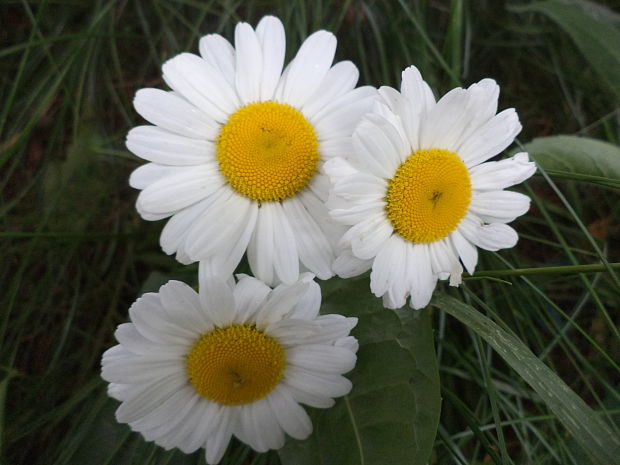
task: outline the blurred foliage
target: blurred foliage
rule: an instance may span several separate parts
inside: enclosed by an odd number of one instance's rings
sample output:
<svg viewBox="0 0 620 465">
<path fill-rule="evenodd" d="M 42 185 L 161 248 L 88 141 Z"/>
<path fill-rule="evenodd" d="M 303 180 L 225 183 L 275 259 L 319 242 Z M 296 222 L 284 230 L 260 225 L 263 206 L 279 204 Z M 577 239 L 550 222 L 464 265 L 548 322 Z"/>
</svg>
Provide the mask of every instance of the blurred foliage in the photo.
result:
<svg viewBox="0 0 620 465">
<path fill-rule="evenodd" d="M 360 67 L 362 84 L 399 86 L 401 69 L 415 63 L 438 95 L 455 86 L 468 85 L 487 76 L 501 84 L 500 108 L 516 107 L 524 126 L 520 142 L 551 135 L 587 136 L 617 146 L 619 140 L 618 79 L 618 4 L 580 1 L 536 1 L 276 0 L 151 0 L 88 1 L 71 0 L 5 1 L 0 2 L 0 257 L 0 367 L 0 462 L 14 464 L 126 464 L 204 463 L 203 455 L 163 451 L 113 421 L 114 401 L 108 399 L 98 373 L 101 353 L 112 344 L 114 327 L 127 319 L 127 308 L 139 294 L 172 277 L 196 285 L 196 267 L 183 267 L 158 249 L 158 238 L 163 223 L 141 221 L 132 206 L 137 193 L 127 186 L 129 172 L 141 163 L 123 147 L 126 131 L 140 122 L 131 105 L 134 92 L 143 86 L 162 87 L 160 63 L 181 51 L 196 51 L 199 36 L 217 31 L 232 40 L 234 24 L 242 19 L 254 24 L 266 13 L 278 14 L 287 28 L 288 60 L 306 35 L 321 27 L 335 32 L 339 40 L 337 59 L 350 59 Z M 429 463 L 588 464 L 591 460 L 528 384 L 475 332 L 438 310 L 427 316 L 434 329 L 443 401 L 440 424 Z M 601 417 L 616 425 L 620 408 L 620 340 L 617 327 L 619 291 L 614 273 L 467 280 L 457 296 L 520 339 Z M 583 163 L 583 152 L 599 160 L 598 140 L 545 146 L 555 160 L 576 159 L 568 165 L 543 165 L 547 171 L 528 182 L 522 189 L 534 199 L 531 211 L 514 225 L 522 238 L 515 249 L 496 254 L 482 252 L 479 269 L 524 268 L 620 261 L 620 207 L 616 190 L 595 183 L 601 175 L 617 187 L 617 171 L 602 173 Z M 388 350 L 411 360 L 414 314 L 406 309 L 392 314 L 370 295 L 341 296 L 330 281 L 323 286 L 329 311 L 361 315 L 357 335 L 372 341 L 372 332 L 385 329 L 385 338 L 399 334 Z M 330 412 L 314 412 L 316 424 L 334 428 L 331 417 L 361 398 L 371 365 L 368 348 L 360 350 L 360 364 L 350 376 L 357 382 L 350 397 Z M 235 441 L 225 459 L 228 464 L 278 464 L 278 453 L 256 454 Z M 302 443 L 290 443 L 285 451 L 331 442 L 329 429 Z M 415 408 L 406 422 L 409 438 L 418 427 Z M 413 372 L 396 374 L 400 387 L 411 394 L 404 380 Z M 611 147 L 610 163 L 617 165 L 617 147 Z M 366 310 L 359 308 L 361 296 L 368 301 Z"/>
</svg>

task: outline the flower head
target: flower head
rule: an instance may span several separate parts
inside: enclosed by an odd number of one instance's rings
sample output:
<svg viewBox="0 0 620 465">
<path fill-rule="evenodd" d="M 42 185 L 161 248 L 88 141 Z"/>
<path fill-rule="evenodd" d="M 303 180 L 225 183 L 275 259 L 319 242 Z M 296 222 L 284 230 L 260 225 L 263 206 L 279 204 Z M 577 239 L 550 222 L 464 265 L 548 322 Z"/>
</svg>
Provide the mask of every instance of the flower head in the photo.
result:
<svg viewBox="0 0 620 465">
<path fill-rule="evenodd" d="M 205 446 L 207 462 L 213 464 L 220 460 L 233 434 L 259 452 L 282 447 L 286 434 L 298 439 L 305 439 L 312 431 L 311 421 L 300 403 L 323 409 L 334 404 L 333 398 L 347 394 L 351 388 L 351 382 L 341 375 L 354 368 L 358 343 L 349 333 L 358 320 L 332 314 L 319 316 L 320 288 L 312 279 L 312 275 L 305 274 L 293 285 L 281 284 L 273 290 L 257 279 L 242 275 L 236 284 L 211 278 L 202 281 L 199 294 L 182 282 L 172 281 L 161 287 L 158 293 L 145 294 L 133 304 L 129 311 L 132 323 L 120 324 L 115 334 L 119 344 L 106 351 L 102 359 L 102 377 L 109 382 L 109 394 L 122 402 L 116 413 L 116 418 L 166 449 L 177 447 L 187 454 Z"/>
<path fill-rule="evenodd" d="M 246 23 L 238 23 L 235 30 L 235 47 L 218 34 L 207 35 L 199 41 L 200 56 L 184 52 L 163 64 L 163 78 L 173 91 L 146 88 L 138 91 L 134 102 L 136 110 L 154 126 L 138 126 L 127 135 L 127 147 L 138 156 L 151 162 L 134 170 L 129 183 L 141 191 L 136 206 L 143 219 L 156 220 L 170 217 L 160 236 L 162 249 L 184 263 L 202 261 L 224 278 L 231 274 L 247 249 L 250 266 L 255 276 L 269 284 L 296 281 L 301 269 L 310 271 L 323 280 L 331 277 L 335 243 L 342 233 L 342 227 L 331 222 L 324 204 L 328 194 L 328 181 L 323 171 L 323 161 L 350 151 L 350 136 L 361 115 L 369 109 L 377 91 L 370 87 L 355 88 L 359 73 L 351 62 L 345 61 L 332 65 L 337 39 L 328 31 L 318 31 L 308 37 L 284 71 L 285 37 L 282 24 L 276 17 L 266 16 L 255 29 Z"/>
<path fill-rule="evenodd" d="M 528 211 L 530 197 L 503 189 L 521 182 L 532 176 L 536 168 L 524 152 L 500 161 L 486 162 L 511 144 L 521 128 L 516 112 L 508 109 L 496 114 L 499 88 L 493 80 L 485 79 L 465 89 L 455 88 L 436 102 L 430 89 L 414 66 L 403 71 L 401 92 L 388 87 L 379 88 L 381 99 L 359 124 L 353 135 L 354 155 L 347 159 L 338 157 L 326 163 L 325 168 L 334 184 L 329 204 L 333 218 L 350 227 L 341 240 L 342 252 L 334 263 L 336 273 L 345 278 L 371 269 L 371 289 L 376 296 L 383 296 L 385 307 L 396 308 L 403 306 L 410 295 L 412 308 L 420 308 L 428 304 L 438 279 L 449 279 L 452 285 L 461 284 L 462 264 L 469 273 L 473 272 L 478 260 L 477 247 L 493 251 L 514 246 L 518 238 L 516 232 L 506 224 Z"/>
</svg>

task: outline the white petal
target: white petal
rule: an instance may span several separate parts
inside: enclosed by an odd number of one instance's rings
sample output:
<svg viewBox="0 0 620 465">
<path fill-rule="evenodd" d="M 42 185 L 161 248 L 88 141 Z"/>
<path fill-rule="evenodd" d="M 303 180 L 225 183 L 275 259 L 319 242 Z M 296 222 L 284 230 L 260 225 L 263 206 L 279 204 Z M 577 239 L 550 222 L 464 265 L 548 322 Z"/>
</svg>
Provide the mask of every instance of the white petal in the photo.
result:
<svg viewBox="0 0 620 465">
<path fill-rule="evenodd" d="M 320 167 L 318 171 L 310 181 L 306 189 L 301 191 L 302 194 L 308 192 L 314 194 L 320 201 L 325 202 L 329 195 L 329 191 L 331 187 L 329 180 L 322 168 Z"/>
<path fill-rule="evenodd" d="M 265 332 L 274 338 L 283 346 L 295 346 L 301 343 L 299 341 L 305 341 L 312 338 L 312 336 L 320 332 L 321 328 L 319 325 L 312 321 L 298 319 L 286 318 L 270 324 L 265 330 Z"/>
<path fill-rule="evenodd" d="M 346 378 L 340 375 L 330 374 L 320 374 L 315 372 L 311 372 L 295 367 L 290 367 L 286 372 L 284 381 L 287 385 L 315 396 L 338 397 L 348 394 L 352 387 L 351 382 Z"/>
<path fill-rule="evenodd" d="M 249 415 L 253 428 L 252 427 L 253 436 L 248 438 L 248 444 L 259 452 L 265 452 L 270 449 L 279 449 L 284 445 L 285 437 L 282 429 L 278 423 L 275 413 L 270 406 L 266 399 L 262 399 L 252 404 L 248 405 Z"/>
<path fill-rule="evenodd" d="M 386 155 L 384 151 L 386 147 L 379 144 L 386 139 L 381 130 L 367 120 L 362 120 L 355 130 L 352 137 L 353 146 L 355 153 L 354 159 L 356 163 L 362 166 L 376 176 L 385 179 L 390 179 L 396 171 L 398 165 L 388 162 L 388 159 L 397 160 L 398 154 L 394 153 L 390 155 Z"/>
<path fill-rule="evenodd" d="M 238 230 L 244 230 L 253 203 L 250 199 L 236 194 L 230 190 L 218 200 L 214 200 L 210 206 L 193 224 L 185 242 L 185 249 L 192 260 L 204 260 L 214 254 L 232 240 Z"/>
<path fill-rule="evenodd" d="M 130 424 L 131 428 L 135 431 L 140 431 L 148 441 L 156 440 L 168 434 L 180 424 L 185 423 L 188 415 L 194 408 L 200 399 L 192 387 L 188 385 L 177 391 L 159 406 L 150 413 Z"/>
<path fill-rule="evenodd" d="M 254 275 L 269 285 L 273 284 L 274 278 L 273 262 L 274 246 L 274 230 L 273 213 L 271 208 L 264 208 L 270 204 L 265 202 L 258 210 L 258 216 L 255 229 L 249 243 L 247 254 L 249 265 Z"/>
<path fill-rule="evenodd" d="M 495 115 L 497 111 L 499 92 L 499 87 L 495 81 L 487 78 L 471 85 L 467 90 L 469 97 L 469 122 L 461 137 L 464 141 L 482 125 L 489 121 Z"/>
<path fill-rule="evenodd" d="M 536 167 L 535 163 L 529 161 L 528 154 L 524 152 L 520 152 L 509 158 L 500 161 L 483 163 L 470 169 L 470 176 L 473 189 L 479 191 L 499 190 L 521 183 L 533 175 L 536 171 Z"/>
<path fill-rule="evenodd" d="M 224 38 L 218 34 L 210 34 L 201 38 L 199 42 L 199 50 L 202 57 L 209 63 L 220 71 L 229 84 L 234 85 L 235 77 L 235 52 L 233 46 Z"/>
<path fill-rule="evenodd" d="M 298 281 L 291 285 L 281 284 L 274 289 L 268 298 L 258 311 L 256 318 L 256 324 L 259 329 L 266 328 L 271 324 L 289 316 L 289 314 L 302 297 L 307 292 L 309 283 Z"/>
<path fill-rule="evenodd" d="M 127 423 L 137 420 L 154 410 L 185 385 L 186 381 L 184 372 L 177 374 L 161 379 L 156 382 L 145 385 L 145 388 L 135 393 L 123 402 L 116 411 L 116 417 L 118 422 Z"/>
<path fill-rule="evenodd" d="M 195 337 L 194 333 L 178 326 L 171 324 L 167 315 L 161 303 L 159 294 L 153 293 L 146 293 L 138 299 L 134 303 L 129 310 L 129 315 L 137 330 L 143 335 L 154 342 L 161 343 L 168 343 L 185 345 Z"/>
<path fill-rule="evenodd" d="M 351 138 L 347 136 L 348 137 L 332 138 L 325 140 L 319 142 L 319 152 L 322 158 L 327 161 L 335 157 L 350 157 L 353 153 L 353 148 Z"/>
<path fill-rule="evenodd" d="M 386 217 L 384 211 L 371 216 L 354 226 L 346 232 L 342 239 L 343 243 L 350 244 L 353 254 L 360 259 L 370 259 L 376 256 L 379 251 L 391 237 L 393 232 L 393 227 Z"/>
<path fill-rule="evenodd" d="M 225 327 L 233 321 L 236 313 L 235 303 L 232 290 L 229 285 L 220 279 L 214 277 L 201 281 L 199 292 L 200 301 L 203 309 L 207 312 L 211 320 L 219 327 Z"/>
<path fill-rule="evenodd" d="M 314 273 L 321 279 L 329 279 L 333 274 L 331 270 L 331 264 L 333 257 L 332 247 L 315 220 L 304 207 L 302 203 L 296 198 L 290 198 L 282 203 L 283 212 L 286 216 L 291 228 L 296 242 L 299 259 L 308 269 Z"/>
<path fill-rule="evenodd" d="M 403 252 L 405 244 L 404 240 L 395 233 L 383 246 L 379 251 L 372 265 L 372 271 L 370 276 L 371 280 L 371 290 L 375 296 L 380 297 L 384 295 L 395 279 L 404 279 L 404 276 L 394 275 L 394 270 L 393 263 L 400 260 L 404 260 L 406 256 Z"/>
<path fill-rule="evenodd" d="M 465 239 L 458 229 L 451 233 L 450 238 L 452 245 L 459 256 L 464 266 L 468 273 L 472 274 L 475 270 L 478 258 L 478 252 L 475 246 Z"/>
<path fill-rule="evenodd" d="M 140 334 L 132 323 L 123 323 L 118 326 L 114 333 L 116 339 L 124 349 L 134 354 L 148 354 L 158 345 L 154 343 Z"/>
<path fill-rule="evenodd" d="M 458 285 L 461 281 L 461 275 L 463 270 L 460 264 L 458 257 L 447 240 L 445 238 L 429 244 L 429 250 L 431 262 L 431 267 L 434 274 L 438 275 L 439 279 L 447 279 L 446 273 L 450 274 L 450 285 Z"/>
<path fill-rule="evenodd" d="M 296 281 L 299 276 L 299 258 L 295 236 L 286 214 L 280 202 L 271 202 L 267 204 L 263 204 L 261 208 L 273 208 L 272 216 L 274 224 L 274 241 L 275 247 L 273 259 L 275 273 L 282 282 L 290 284 Z"/>
<path fill-rule="evenodd" d="M 219 125 L 206 114 L 177 95 L 159 89 L 145 88 L 137 91 L 134 101 L 134 106 L 138 113 L 151 123 L 182 136 L 193 138 L 214 140 L 219 132 Z"/>
<path fill-rule="evenodd" d="M 431 260 L 429 252 L 429 246 L 426 244 L 416 244 L 410 248 L 411 254 L 408 258 L 408 275 L 411 276 L 411 299 L 410 304 L 412 308 L 417 309 L 423 308 L 429 303 L 436 284 L 437 278 L 433 274 L 431 267 Z"/>
<path fill-rule="evenodd" d="M 321 302 L 321 288 L 314 280 L 314 276 L 310 273 L 305 273 L 300 276 L 300 280 L 308 285 L 306 292 L 301 297 L 296 304 L 290 314 L 290 318 L 313 320 L 318 316 Z"/>
<path fill-rule="evenodd" d="M 126 142 L 127 148 L 136 155 L 146 160 L 165 165 L 198 165 L 214 160 L 215 150 L 213 143 L 205 140 L 193 139 L 177 135 L 155 126 L 138 126 L 129 131 Z"/>
<path fill-rule="evenodd" d="M 361 173 L 357 167 L 352 165 L 350 161 L 344 158 L 337 157 L 326 161 L 323 167 L 326 173 L 329 177 L 332 183 L 336 183 L 340 181 L 345 180 L 350 176 Z"/>
<path fill-rule="evenodd" d="M 294 347 L 287 351 L 287 363 L 305 370 L 315 371 L 319 373 L 339 374 L 348 372 L 355 366 L 356 358 L 355 354 L 344 348 L 318 344 L 316 345 L 306 345 Z"/>
<path fill-rule="evenodd" d="M 191 287 L 184 283 L 179 281 L 172 280 L 159 288 L 159 294 L 161 302 L 171 321 L 180 326 L 199 335 L 212 329 L 213 323 L 202 308 L 198 294 Z"/>
<path fill-rule="evenodd" d="M 325 114 L 319 118 L 315 115 L 313 122 L 320 141 L 336 138 L 346 137 L 352 134 L 361 117 L 371 110 L 373 102 L 377 98 L 376 89 L 369 86 L 359 87 L 341 96 L 333 101 L 329 106 L 325 108 Z"/>
<path fill-rule="evenodd" d="M 221 420 L 211 435 L 208 437 L 206 445 L 206 462 L 211 465 L 218 463 L 223 456 L 230 441 L 233 431 L 234 425 L 234 421 L 232 409 L 227 407 L 220 407 L 224 410 L 221 416 Z"/>
<path fill-rule="evenodd" d="M 413 249 L 416 246 L 403 240 L 394 241 L 395 248 L 394 252 L 395 258 L 392 262 L 390 272 L 390 276 L 386 293 L 383 296 L 383 305 L 387 308 L 395 309 L 403 307 L 406 303 L 406 299 L 411 293 L 413 277 L 413 267 L 418 265 L 415 261 Z"/>
<path fill-rule="evenodd" d="M 275 94 L 276 100 L 287 103 L 300 109 L 320 85 L 331 66 L 335 53 L 337 40 L 333 34 L 324 30 L 320 30 L 312 34 L 304 41 L 295 57 L 285 70 L 285 74 L 279 84 Z"/>
<path fill-rule="evenodd" d="M 486 192 L 474 193 L 469 208 L 470 211 L 478 216 L 484 221 L 488 223 L 507 223 L 524 214 L 529 210 L 530 202 L 530 198 L 523 194 L 517 192 L 507 191 L 490 191 Z"/>
<path fill-rule="evenodd" d="M 247 216 L 244 220 L 245 226 L 237 230 L 231 237 L 229 242 L 219 251 L 208 259 L 211 263 L 211 265 L 218 275 L 223 276 L 231 276 L 244 254 L 248 247 L 249 242 L 255 228 L 258 212 L 258 206 L 252 203 Z"/>
<path fill-rule="evenodd" d="M 470 114 L 467 110 L 470 96 L 466 90 L 459 88 L 455 88 L 442 97 L 421 122 L 419 148 L 423 149 L 440 148 L 455 151 L 460 146 L 461 136 L 469 121 Z"/>
<path fill-rule="evenodd" d="M 459 155 L 464 161 L 467 166 L 471 167 L 479 164 L 498 154 L 511 144 L 516 136 L 522 130 L 515 110 L 511 108 L 503 111 L 496 115 L 475 131 L 461 144 L 457 151 Z"/>
<path fill-rule="evenodd" d="M 515 230 L 506 224 L 496 223 L 485 225 L 481 222 L 477 224 L 473 221 L 468 223 L 462 222 L 459 228 L 465 238 L 477 246 L 486 250 L 495 251 L 502 249 L 514 247 L 518 240 L 518 235 Z"/>
<path fill-rule="evenodd" d="M 110 383 L 107 388 L 107 392 L 108 396 L 114 399 L 119 401 L 123 401 L 129 395 L 132 385 L 119 384 L 115 383 Z"/>
<path fill-rule="evenodd" d="M 312 423 L 307 413 L 293 398 L 290 392 L 285 388 L 278 384 L 266 399 L 275 415 L 280 426 L 288 435 L 298 440 L 302 440 L 308 437 L 312 432 Z"/>
<path fill-rule="evenodd" d="M 257 26 L 256 33 L 262 50 L 263 62 L 262 78 L 260 84 L 260 99 L 263 101 L 272 99 L 281 75 L 285 54 L 286 42 L 284 28 L 280 20 L 273 16 L 264 16 Z"/>
<path fill-rule="evenodd" d="M 200 201 L 214 192 L 224 183 L 222 177 L 217 169 L 210 165 L 201 165 L 194 167 L 185 167 L 175 174 L 163 178 L 151 184 L 142 191 L 138 197 L 136 207 L 140 213 L 144 212 L 155 213 L 173 213 Z"/>
<path fill-rule="evenodd" d="M 355 205 L 347 209 L 335 209 L 330 211 L 331 217 L 336 221 L 342 224 L 349 225 L 353 225 L 361 222 L 370 216 L 375 216 L 380 214 L 384 214 L 385 210 L 386 202 L 382 200 L 380 201 L 366 201 L 357 205 Z"/>
<path fill-rule="evenodd" d="M 186 344 L 169 344 L 163 345 L 155 343 L 144 336 L 137 330 L 134 324 L 130 323 L 125 323 L 118 326 L 115 332 L 115 337 L 120 344 L 128 351 L 134 354 L 152 356 L 159 353 L 161 360 L 173 360 L 185 354 Z"/>
<path fill-rule="evenodd" d="M 304 387 L 299 388 L 292 385 L 284 379 L 282 383 L 283 387 L 292 395 L 295 401 L 316 408 L 330 408 L 336 403 L 332 398 L 324 394 L 317 394 L 313 392 L 308 392 L 302 388 Z"/>
<path fill-rule="evenodd" d="M 348 337 L 341 338 L 336 341 L 335 341 L 334 345 L 337 347 L 342 347 L 355 353 L 359 350 L 359 343 L 355 337 L 351 336 L 346 336 Z"/>
<path fill-rule="evenodd" d="M 354 64 L 349 61 L 343 61 L 337 63 L 330 68 L 318 89 L 314 93 L 303 107 L 303 112 L 308 118 L 312 119 L 328 105 L 340 96 L 354 89 L 359 77 L 359 72 Z"/>
<path fill-rule="evenodd" d="M 213 201 L 220 197 L 217 192 L 199 202 L 178 212 L 171 217 L 164 227 L 160 236 L 160 245 L 166 254 L 172 254 L 176 252 L 186 240 L 187 235 L 191 229 L 192 224 L 207 210 Z"/>
<path fill-rule="evenodd" d="M 198 56 L 188 53 L 182 53 L 167 61 L 162 67 L 164 79 L 171 88 L 180 94 L 214 120 L 223 123 L 227 121 L 229 115 L 239 107 L 240 103 L 234 90 L 219 70 Z"/>
<path fill-rule="evenodd" d="M 419 105 L 422 110 L 428 110 L 434 106 L 435 100 L 432 91 L 426 82 L 422 78 L 418 70 L 415 66 L 411 66 L 402 71 L 401 93 L 407 98 Z"/>
<path fill-rule="evenodd" d="M 260 101 L 260 96 L 261 78 L 263 71 L 263 54 L 261 49 L 261 45 L 255 32 L 249 24 L 241 22 L 235 27 L 236 71 L 236 89 L 243 104 L 247 104 Z"/>
<path fill-rule="evenodd" d="M 136 189 L 144 189 L 155 182 L 170 176 L 185 172 L 184 167 L 178 166 L 166 166 L 154 163 L 147 163 L 135 169 L 131 174 L 129 180 L 129 185 Z"/>
<path fill-rule="evenodd" d="M 312 191 L 306 190 L 297 195 L 305 208 L 317 223 L 332 246 L 332 249 L 341 238 L 345 230 L 345 227 L 335 222 L 330 216 L 325 203 L 326 198 L 322 200 Z M 326 177 L 321 176 L 321 177 L 326 179 Z"/>
<path fill-rule="evenodd" d="M 236 322 L 240 323 L 244 323 L 255 314 L 258 309 L 264 302 L 271 290 L 266 284 L 256 278 L 245 275 L 239 275 L 241 277 L 235 287 L 233 293 L 237 310 L 237 318 Z"/>
<path fill-rule="evenodd" d="M 192 453 L 205 444 L 210 432 L 210 424 L 207 419 L 214 404 L 207 402 L 198 402 L 194 408 L 189 413 L 183 422 L 172 432 L 172 436 L 169 440 L 174 443 L 176 447 L 186 454 Z"/>
<path fill-rule="evenodd" d="M 109 382 L 122 384 L 143 385 L 147 385 L 172 376 L 176 376 L 183 373 L 183 356 L 176 356 L 177 360 L 158 360 L 141 356 L 132 355 L 130 358 L 126 358 L 122 360 L 112 360 L 106 359 L 102 366 L 102 378 Z"/>
<path fill-rule="evenodd" d="M 373 263 L 373 259 L 366 260 L 362 260 L 352 255 L 350 249 L 342 252 L 336 259 L 333 264 L 333 270 L 340 278 L 350 278 L 364 273 L 370 269 Z"/>
<path fill-rule="evenodd" d="M 299 338 L 295 343 L 299 345 L 327 344 L 336 346 L 335 341 L 344 338 L 348 336 L 352 328 L 356 326 L 358 318 L 347 318 L 341 315 L 335 314 L 329 314 L 320 316 L 313 321 L 315 327 L 313 331 Z"/>
<path fill-rule="evenodd" d="M 313 122 L 317 124 L 324 120 L 333 121 L 339 118 L 346 117 L 347 113 L 352 113 L 351 109 L 355 103 L 365 99 L 363 110 L 354 115 L 356 122 L 370 110 L 373 102 L 377 99 L 376 89 L 369 86 L 365 86 L 353 89 L 334 95 L 330 100 L 325 100 L 325 105 L 311 116 L 304 111 L 304 114 Z M 317 94 L 322 90 L 319 87 Z"/>
<path fill-rule="evenodd" d="M 333 188 L 333 192 L 340 197 L 346 200 L 350 200 L 359 203 L 373 201 L 380 201 L 386 196 L 387 188 L 387 182 L 383 179 L 369 173 L 356 173 L 334 184 Z"/>
<path fill-rule="evenodd" d="M 390 111 L 394 112 L 398 112 L 399 110 L 400 103 L 403 97 L 401 95 L 399 91 L 389 86 L 380 86 L 377 93 L 381 96 L 379 101 L 386 105 Z"/>
<path fill-rule="evenodd" d="M 384 156 L 386 161 L 394 171 L 404 162 L 411 153 L 411 147 L 399 117 L 390 112 L 382 103 L 374 102 L 375 113 L 368 114 L 366 118 L 382 131 L 383 135 L 382 140 L 376 144 L 385 146 L 385 150 L 390 152 Z M 384 109 L 383 114 L 379 114 L 379 109 Z"/>
</svg>

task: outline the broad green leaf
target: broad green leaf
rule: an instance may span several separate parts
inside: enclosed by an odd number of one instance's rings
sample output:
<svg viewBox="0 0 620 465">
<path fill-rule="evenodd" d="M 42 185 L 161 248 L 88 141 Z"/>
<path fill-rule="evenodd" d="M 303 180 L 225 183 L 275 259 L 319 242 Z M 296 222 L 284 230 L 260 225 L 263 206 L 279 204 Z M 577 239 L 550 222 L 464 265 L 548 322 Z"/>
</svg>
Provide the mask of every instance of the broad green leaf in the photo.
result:
<svg viewBox="0 0 620 465">
<path fill-rule="evenodd" d="M 620 187 L 620 147 L 599 140 L 582 137 L 561 135 L 537 138 L 524 146 L 533 159 L 546 171 L 553 176 L 599 183 L 606 186 Z"/>
<path fill-rule="evenodd" d="M 312 411 L 314 434 L 305 441 L 291 441 L 279 452 L 283 465 L 369 465 L 400 464 L 423 465 L 428 463 L 435 437 L 440 411 L 440 391 L 430 311 L 415 312 L 410 309 L 395 311 L 384 309 L 380 301 L 371 295 L 367 277 L 344 281 L 335 279 L 323 284 L 323 313 L 339 313 L 360 318 L 353 332 L 360 342 L 357 366 L 348 376 L 354 384 L 350 395 L 338 400 L 334 408 Z"/>
<path fill-rule="evenodd" d="M 568 387 L 564 381 L 530 351 L 528 347 L 519 339 L 506 331 L 474 308 L 444 294 L 436 294 L 431 303 L 459 320 L 478 334 L 529 384 L 572 435 L 576 443 L 587 452 L 601 465 L 616 463 L 620 453 L 620 439 L 602 419 L 573 391 Z"/>
<path fill-rule="evenodd" d="M 620 98 L 620 31 L 607 21 L 599 20 L 600 10 L 593 10 L 584 5 L 558 0 L 548 0 L 528 5 L 515 7 L 515 11 L 536 12 L 544 14 L 561 27 L 570 37 L 594 69 L 616 96 Z"/>
</svg>

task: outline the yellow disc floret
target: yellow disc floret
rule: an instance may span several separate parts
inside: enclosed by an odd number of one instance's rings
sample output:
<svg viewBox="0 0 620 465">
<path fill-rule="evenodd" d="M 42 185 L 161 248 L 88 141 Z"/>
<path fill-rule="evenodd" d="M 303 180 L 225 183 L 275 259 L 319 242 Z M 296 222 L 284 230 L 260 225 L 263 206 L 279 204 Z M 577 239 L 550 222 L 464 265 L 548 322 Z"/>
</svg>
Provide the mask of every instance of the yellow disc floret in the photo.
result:
<svg viewBox="0 0 620 465">
<path fill-rule="evenodd" d="M 232 188 L 242 195 L 259 202 L 272 201 L 280 201 L 295 195 L 306 186 L 317 170 L 319 161 L 318 140 L 313 127 L 301 112 L 289 105 L 269 101 L 246 105 L 236 111 L 223 126 L 217 141 L 217 157 L 221 171 Z"/>
<path fill-rule="evenodd" d="M 403 162 L 389 182 L 386 197 L 386 207 L 387 215 L 397 233 L 406 240 L 416 243 L 430 243 L 446 237 L 454 230 L 465 215 L 471 199 L 471 182 L 467 167 L 456 153 L 443 149 L 431 149 L 415 151 Z"/>
<path fill-rule="evenodd" d="M 232 325 L 225 328 L 217 328 L 201 336 L 192 348 L 187 357 L 187 370 L 190 382 L 197 392 L 207 399 L 225 405 L 239 405 L 253 402 L 266 396 L 273 390 L 283 376 L 285 365 L 285 351 L 276 340 L 260 331 L 254 325 L 242 325 Z"/>
</svg>

